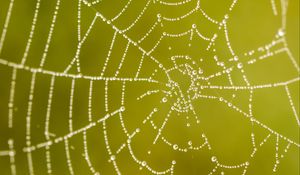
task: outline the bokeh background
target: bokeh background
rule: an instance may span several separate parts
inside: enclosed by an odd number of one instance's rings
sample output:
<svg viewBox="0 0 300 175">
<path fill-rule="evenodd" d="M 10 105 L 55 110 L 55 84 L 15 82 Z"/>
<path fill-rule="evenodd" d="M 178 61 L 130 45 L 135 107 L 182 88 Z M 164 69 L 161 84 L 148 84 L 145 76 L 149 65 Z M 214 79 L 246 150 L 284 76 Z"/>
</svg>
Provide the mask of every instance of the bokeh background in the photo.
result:
<svg viewBox="0 0 300 175">
<path fill-rule="evenodd" d="M 139 76 L 143 78 L 152 78 L 162 83 L 137 82 L 139 81 L 126 82 L 123 119 L 125 126 L 129 133 L 133 133 L 138 127 L 141 131 L 131 140 L 131 146 L 135 156 L 157 171 L 163 171 L 169 168 L 172 161 L 176 160 L 174 174 L 194 175 L 207 174 L 217 165 L 210 160 L 214 155 L 222 165 L 238 165 L 247 161 L 250 163 L 246 174 L 265 175 L 270 174 L 293 175 L 299 174 L 299 147 L 292 144 L 289 150 L 280 161 L 277 172 L 273 172 L 276 153 L 276 135 L 272 134 L 266 143 L 260 147 L 254 157 L 250 158 L 253 148 L 250 134 L 255 132 L 256 140 L 261 141 L 271 132 L 258 125 L 254 125 L 243 115 L 217 100 L 202 98 L 193 101 L 195 111 L 200 119 L 199 125 L 190 113 L 172 114 L 161 136 L 173 143 L 188 148 L 190 143 L 196 146 L 203 143 L 202 133 L 206 134 L 212 150 L 205 147 L 200 150 L 179 151 L 159 140 L 156 144 L 152 144 L 157 132 L 150 123 L 142 124 L 144 120 L 155 107 L 159 109 L 152 121 L 158 126 L 162 124 L 174 100 L 170 98 L 166 103 L 161 102 L 165 93 L 159 93 L 137 100 L 140 95 L 150 90 L 168 90 L 166 77 L 157 64 L 146 55 Z M 281 48 L 289 48 L 299 68 L 299 0 L 288 1 L 286 17 L 282 11 L 282 3 L 287 3 L 285 0 L 248 0 L 238 1 L 233 10 L 229 11 L 232 0 L 202 0 L 199 7 L 215 21 L 222 21 L 228 13 L 227 29 L 232 49 L 243 64 L 243 68 L 251 86 L 284 82 L 300 77 L 298 72 L 286 51 L 269 57 L 254 64 L 245 64 L 250 60 L 266 53 L 255 52 L 253 56 L 244 54 L 276 41 L 276 35 L 283 33 L 287 46 L 283 44 L 270 48 L 271 52 Z M 134 78 L 143 54 L 138 48 L 148 51 L 152 49 L 163 33 L 181 33 L 191 29 L 195 23 L 198 31 L 209 38 L 218 33 L 213 49 L 206 50 L 209 42 L 195 36 L 190 40 L 190 35 L 176 38 L 164 38 L 151 54 L 166 68 L 174 66 L 169 57 L 176 55 L 189 55 L 203 72 L 203 76 L 208 76 L 224 70 L 214 60 L 215 55 L 228 67 L 237 64 L 230 61 L 232 57 L 223 30 L 209 20 L 199 10 L 180 21 L 162 21 L 138 47 L 130 44 L 125 60 L 118 77 Z M 8 128 L 8 105 L 11 88 L 13 67 L 0 62 L 0 150 L 8 150 L 8 140 L 13 139 L 15 152 L 15 164 L 17 174 L 30 174 L 26 154 L 23 149 L 26 145 L 26 124 L 32 72 L 21 68 L 17 70 L 13 112 L 13 128 Z M 105 62 L 114 33 L 113 25 L 121 29 L 128 27 L 140 14 L 149 0 L 132 0 L 131 4 L 118 19 L 109 24 L 98 18 L 80 51 L 79 61 L 82 75 L 99 76 Z M 254 118 L 299 145 L 299 129 L 284 86 L 256 89 L 253 91 L 252 111 Z M 43 69 L 62 73 L 75 56 L 78 43 L 78 1 L 65 0 L 61 1 L 48 53 Z M 11 16 L 3 46 L 0 54 L 0 58 L 16 65 L 21 63 L 31 29 L 37 0 L 14 0 Z M 51 140 L 68 134 L 69 128 L 70 97 L 72 84 L 72 78 L 57 76 L 55 80 L 49 126 Z M 31 144 L 36 145 L 46 141 L 45 134 L 46 113 L 51 80 L 51 75 L 36 72 L 36 77 L 31 116 Z M 152 0 L 138 22 L 124 34 L 134 41 L 139 41 L 157 20 L 157 15 L 174 18 L 187 14 L 196 7 L 197 1 L 192 0 L 182 5 L 170 6 Z M 25 65 L 31 68 L 38 68 L 42 58 L 57 0 L 41 0 L 33 37 Z M 116 173 L 105 143 L 103 126 L 100 124 L 86 131 L 87 147 L 90 161 L 96 172 L 109 175 Z M 96 121 L 109 113 L 122 107 L 122 82 L 112 81 L 108 83 L 108 112 L 105 108 L 105 81 L 93 81 L 92 120 Z M 75 81 L 72 113 L 74 131 L 88 125 L 90 81 L 78 77 Z M 129 1 L 103 0 L 89 7 L 81 3 L 80 27 L 82 37 L 88 29 L 97 11 L 107 19 L 113 19 Z M 85 157 L 84 138 L 82 133 L 69 139 L 69 152 L 74 174 L 92 174 Z M 248 113 L 250 91 L 205 89 L 200 91 L 204 95 L 216 95 L 225 99 L 242 110 Z M 106 131 L 111 151 L 115 153 L 128 138 L 124 132 L 118 114 L 106 120 Z M 60 142 L 50 147 L 52 174 L 64 175 L 70 174 L 64 142 Z M 129 150 L 126 146 L 115 158 L 121 174 L 152 174 L 149 170 L 135 162 Z M 104 77 L 113 77 L 125 50 L 128 40 L 118 33 Z M 47 174 L 46 152 L 45 147 L 32 152 L 34 174 Z M 299 79 L 288 86 L 296 112 L 299 117 Z M 4 25 L 11 0 L 0 0 L 0 32 Z M 9 156 L 0 156 L 0 174 L 11 174 Z M 235 86 L 246 86 L 240 71 L 234 69 L 230 74 Z M 230 86 L 228 76 L 224 75 L 208 80 L 212 85 Z M 218 168 L 215 174 L 225 173 L 230 175 L 243 174 L 243 168 Z M 189 84 L 186 76 L 175 74 L 171 78 L 184 85 Z M 289 142 L 279 138 L 279 156 Z M 67 73 L 77 75 L 76 63 Z M 274 15 L 272 7 L 274 1 L 278 14 Z M 201 81 L 200 85 L 207 85 L 207 81 Z M 286 29 L 282 28 L 286 20 Z M 187 114 L 192 116 L 186 119 Z"/>
</svg>

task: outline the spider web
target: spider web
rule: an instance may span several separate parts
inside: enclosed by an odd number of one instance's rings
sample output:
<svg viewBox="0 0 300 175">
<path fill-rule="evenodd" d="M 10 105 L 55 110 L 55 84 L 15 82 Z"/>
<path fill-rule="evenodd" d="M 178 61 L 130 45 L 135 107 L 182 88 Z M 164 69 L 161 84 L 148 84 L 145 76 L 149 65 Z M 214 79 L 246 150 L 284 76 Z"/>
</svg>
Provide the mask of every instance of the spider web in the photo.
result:
<svg viewBox="0 0 300 175">
<path fill-rule="evenodd" d="M 15 21 L 22 22 L 21 7 L 16 0 L 11 0 L 0 7 L 5 12 L 0 42 L 1 88 L 1 110 L 1 143 L 0 160 L 5 174 L 113 174 L 183 174 L 190 171 L 185 161 L 190 161 L 196 174 L 243 174 L 260 173 L 259 169 L 250 169 L 257 164 L 262 164 L 256 158 L 271 147 L 269 173 L 280 171 L 280 162 L 288 157 L 288 151 L 292 149 L 299 150 L 298 132 L 300 124 L 298 108 L 299 94 L 293 92 L 298 90 L 299 76 L 299 64 L 288 46 L 286 24 L 288 1 L 267 1 L 270 14 L 279 24 L 272 36 L 272 40 L 258 47 L 240 52 L 237 44 L 232 44 L 230 20 L 235 17 L 235 10 L 243 3 L 235 0 L 227 4 L 223 14 L 215 17 L 207 13 L 199 0 L 185 0 L 178 2 L 158 0 L 116 2 L 101 0 L 80 0 L 69 3 L 59 0 L 48 2 L 38 0 L 28 3 L 32 12 L 29 25 L 25 22 L 22 31 L 14 26 Z M 266 62 L 277 64 L 277 56 L 285 58 L 280 64 L 288 66 L 287 76 L 281 76 L 285 70 L 267 79 L 261 74 L 260 69 L 252 66 Z M 273 114 L 276 107 L 267 108 L 267 101 L 260 97 L 267 97 L 272 90 L 281 97 L 279 107 L 283 106 L 284 113 Z M 231 152 L 225 149 L 224 137 L 229 143 L 232 136 L 226 134 L 230 127 L 237 127 L 229 133 L 240 133 L 240 141 L 230 148 Z M 276 124 L 271 122 L 280 115 L 294 125 Z M 241 151 L 246 153 L 240 157 L 233 150 L 240 144 L 249 144 Z M 24 45 L 16 43 L 21 32 L 26 33 Z M 215 129 L 227 121 L 223 134 Z M 262 76 L 262 81 L 252 78 Z M 47 25 L 41 24 L 43 20 L 48 21 Z M 262 105 L 265 109 L 258 112 Z M 71 12 L 62 11 L 69 8 Z M 68 40 L 67 45 L 62 39 Z M 269 118 L 263 115 L 275 116 Z M 228 157 L 234 158 L 228 161 Z"/>
</svg>

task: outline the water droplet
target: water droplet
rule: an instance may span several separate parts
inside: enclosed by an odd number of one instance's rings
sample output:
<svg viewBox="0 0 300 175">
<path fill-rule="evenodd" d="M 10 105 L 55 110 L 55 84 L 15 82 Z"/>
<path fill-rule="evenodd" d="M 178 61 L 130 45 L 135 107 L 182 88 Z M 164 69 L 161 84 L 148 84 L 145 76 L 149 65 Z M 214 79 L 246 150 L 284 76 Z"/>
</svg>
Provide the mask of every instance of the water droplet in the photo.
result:
<svg viewBox="0 0 300 175">
<path fill-rule="evenodd" d="M 174 144 L 173 147 L 174 150 L 177 150 L 178 149 L 178 145 L 176 144 Z"/>
<path fill-rule="evenodd" d="M 211 161 L 214 162 L 218 161 L 217 160 L 217 159 L 214 155 L 212 158 L 211 156 Z"/>
<path fill-rule="evenodd" d="M 234 61 L 238 61 L 239 58 L 236 56 L 234 56 Z"/>
<path fill-rule="evenodd" d="M 111 155 L 110 160 L 113 160 L 111 161 L 115 160 L 116 157 L 113 155 Z"/>
<path fill-rule="evenodd" d="M 285 34 L 283 30 L 281 29 L 279 29 L 278 32 L 278 36 L 284 36 Z"/>
<path fill-rule="evenodd" d="M 240 69 L 244 66 L 243 65 L 242 63 L 238 63 L 237 67 Z"/>
</svg>

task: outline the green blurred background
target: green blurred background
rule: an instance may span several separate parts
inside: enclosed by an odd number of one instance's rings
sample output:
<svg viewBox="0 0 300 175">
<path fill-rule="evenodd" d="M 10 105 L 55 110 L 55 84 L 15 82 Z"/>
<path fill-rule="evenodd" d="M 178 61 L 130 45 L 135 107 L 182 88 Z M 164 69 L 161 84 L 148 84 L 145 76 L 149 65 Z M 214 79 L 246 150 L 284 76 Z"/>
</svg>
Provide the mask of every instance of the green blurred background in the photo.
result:
<svg viewBox="0 0 300 175">
<path fill-rule="evenodd" d="M 126 82 L 125 98 L 124 105 L 126 109 L 122 114 L 125 127 L 131 135 L 138 127 L 140 131 L 131 139 L 131 146 L 135 156 L 156 171 L 163 171 L 169 168 L 175 159 L 174 174 L 192 175 L 207 174 L 217 165 L 211 160 L 214 155 L 222 165 L 238 165 L 247 161 L 250 163 L 246 174 L 259 175 L 275 174 L 288 175 L 299 175 L 299 147 L 293 143 L 278 165 L 277 172 L 272 172 L 276 159 L 276 136 L 258 124 L 253 125 L 248 118 L 217 99 L 200 98 L 191 102 L 200 121 L 199 125 L 195 120 L 192 112 L 180 113 L 173 112 L 161 136 L 179 147 L 187 148 L 187 153 L 175 150 L 160 139 L 156 144 L 152 144 L 157 132 L 150 123 L 142 124 L 144 120 L 155 107 L 159 110 L 153 117 L 153 123 L 160 127 L 176 97 L 168 99 L 166 103 L 161 102 L 164 95 L 163 90 L 168 91 L 166 75 L 157 64 L 146 55 L 139 74 L 139 78 L 151 78 L 161 83 L 153 83 L 136 81 Z M 210 42 L 200 38 L 194 33 L 193 40 L 189 40 L 190 35 L 176 38 L 165 37 L 151 54 L 166 68 L 174 66 L 170 58 L 175 55 L 188 55 L 195 64 L 194 69 L 203 71 L 202 76 L 206 77 L 225 70 L 214 59 L 215 54 L 227 68 L 234 67 L 230 74 L 234 86 L 246 86 L 243 75 L 232 61 L 232 57 L 222 28 L 208 20 L 203 14 L 201 10 L 216 21 L 222 21 L 228 13 L 227 29 L 232 49 L 243 64 L 244 74 L 252 86 L 285 82 L 299 77 L 299 73 L 295 67 L 286 51 L 270 56 L 253 64 L 247 64 L 248 60 L 256 59 L 267 53 L 256 50 L 277 40 L 276 35 L 282 31 L 287 45 L 281 43 L 270 49 L 272 53 L 283 48 L 289 48 L 299 69 L 299 0 L 289 0 L 285 17 L 282 8 L 286 1 L 274 0 L 278 15 L 273 13 L 271 0 L 250 0 L 238 1 L 232 11 L 229 10 L 232 0 L 203 0 L 199 3 L 201 9 L 181 20 L 173 22 L 162 20 L 162 24 L 158 24 L 145 40 L 136 46 L 131 43 L 118 77 L 134 78 L 143 54 L 141 50 L 150 51 L 164 32 L 176 34 L 190 30 L 194 23 L 197 27 L 197 31 L 211 39 L 216 32 L 218 36 L 210 51 L 206 49 Z M 13 68 L 0 62 L 0 150 L 8 150 L 8 139 L 14 140 L 16 174 L 29 174 L 27 158 L 23 149 L 26 145 L 26 121 L 32 72 L 21 68 L 17 70 L 13 115 L 13 128 L 8 128 L 8 108 Z M 140 14 L 149 0 L 133 0 L 122 15 L 109 25 L 98 17 L 80 51 L 79 61 L 82 75 L 91 76 L 99 76 L 105 62 L 114 33 L 113 25 L 122 30 L 127 28 Z M 253 90 L 252 112 L 255 119 L 299 145 L 299 129 L 284 86 Z M 61 0 L 53 33 L 43 70 L 49 70 L 55 72 L 63 72 L 75 55 L 78 43 L 78 1 Z M 16 64 L 20 64 L 24 53 L 30 32 L 37 0 L 14 0 L 12 12 L 0 58 Z M 50 118 L 49 130 L 52 134 L 51 140 L 69 134 L 69 109 L 72 79 L 64 76 L 57 76 L 55 80 Z M 47 141 L 44 134 L 48 99 L 51 80 L 51 75 L 36 72 L 36 78 L 32 103 L 31 122 L 31 146 Z M 197 0 L 192 0 L 182 5 L 170 6 L 150 0 L 150 4 L 138 21 L 125 35 L 133 41 L 137 41 L 145 35 L 157 20 L 157 15 L 170 18 L 175 18 L 186 14 L 196 8 Z M 33 37 L 25 65 L 31 68 L 38 68 L 43 54 L 57 0 L 41 0 Z M 93 86 L 91 119 L 95 121 L 122 107 L 122 81 L 108 81 L 108 112 L 105 108 L 105 81 L 95 80 Z M 101 123 L 86 131 L 87 146 L 90 161 L 95 171 L 101 174 L 116 174 L 105 143 L 103 127 Z M 74 131 L 89 125 L 88 115 L 90 80 L 76 77 L 75 81 L 72 113 Z M 86 33 L 97 11 L 107 19 L 111 19 L 121 11 L 128 1 L 104 0 L 90 7 L 81 2 L 81 37 Z M 85 158 L 84 138 L 81 132 L 69 139 L 70 158 L 74 174 L 92 174 L 88 163 Z M 248 114 L 250 90 L 203 89 L 200 94 L 221 97 Z M 114 154 L 128 138 L 124 133 L 119 116 L 115 115 L 109 118 L 105 123 L 110 148 Z M 64 175 L 70 174 L 64 142 L 60 142 L 50 146 L 52 174 Z M 127 146 L 116 157 L 117 166 L 122 174 L 152 174 L 148 169 L 135 162 Z M 113 77 L 122 57 L 128 41 L 123 34 L 117 34 L 108 65 L 103 77 Z M 32 152 L 34 174 L 47 174 L 46 152 L 44 147 Z M 206 81 L 199 81 L 200 85 L 232 86 L 226 73 Z M 296 112 L 299 117 L 299 79 L 288 86 Z M 0 0 L 0 32 L 4 25 L 10 0 Z M 271 133 L 269 140 L 260 147 L 253 158 L 249 157 L 253 151 L 251 133 L 255 134 L 258 143 Z M 0 156 L 0 174 L 11 174 L 9 156 Z M 243 174 L 244 167 L 231 169 L 219 167 L 215 174 L 225 173 L 230 175 Z M 187 77 L 175 72 L 170 78 L 184 85 L 188 85 Z M 212 150 L 206 146 L 199 150 L 188 149 L 191 142 L 194 147 L 203 144 L 203 132 L 207 138 Z M 288 142 L 279 138 L 278 155 L 283 154 Z M 161 91 L 137 101 L 138 96 L 150 90 L 161 90 Z M 76 62 L 67 73 L 77 75 Z M 244 53 L 255 51 L 253 55 Z M 283 30 L 283 22 L 287 26 Z"/>
</svg>

